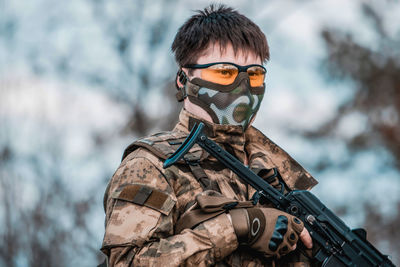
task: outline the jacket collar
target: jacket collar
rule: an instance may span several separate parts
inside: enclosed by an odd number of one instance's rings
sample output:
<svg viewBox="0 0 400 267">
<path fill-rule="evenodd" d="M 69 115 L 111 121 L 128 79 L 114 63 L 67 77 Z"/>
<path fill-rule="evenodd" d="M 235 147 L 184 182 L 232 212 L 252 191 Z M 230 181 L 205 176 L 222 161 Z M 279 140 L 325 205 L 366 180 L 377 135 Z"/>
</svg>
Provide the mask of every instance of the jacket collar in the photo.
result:
<svg viewBox="0 0 400 267">
<path fill-rule="evenodd" d="M 183 108 L 179 115 L 179 121 L 174 130 L 182 131 L 188 134 L 195 124 L 196 123 L 203 122 L 205 125 L 205 131 L 207 135 L 210 139 L 223 146 L 229 152 L 233 152 L 237 158 L 243 162 L 244 160 L 245 154 L 244 150 L 245 146 L 245 134 L 242 126 L 230 125 L 225 125 L 209 122 L 189 112 Z"/>
</svg>

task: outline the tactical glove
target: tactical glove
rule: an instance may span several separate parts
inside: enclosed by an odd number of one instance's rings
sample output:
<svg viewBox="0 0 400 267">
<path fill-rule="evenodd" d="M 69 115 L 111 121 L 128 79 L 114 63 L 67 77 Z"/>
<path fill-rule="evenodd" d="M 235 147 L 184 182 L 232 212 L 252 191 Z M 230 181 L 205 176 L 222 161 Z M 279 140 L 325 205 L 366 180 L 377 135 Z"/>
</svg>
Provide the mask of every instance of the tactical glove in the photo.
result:
<svg viewBox="0 0 400 267">
<path fill-rule="evenodd" d="M 247 244 L 252 248 L 262 253 L 267 257 L 275 256 L 278 258 L 290 252 L 292 248 L 297 242 L 300 234 L 304 227 L 303 223 L 296 217 L 289 214 L 273 208 L 249 208 L 245 209 L 234 209 L 229 211 L 234 229 L 240 244 Z"/>
</svg>

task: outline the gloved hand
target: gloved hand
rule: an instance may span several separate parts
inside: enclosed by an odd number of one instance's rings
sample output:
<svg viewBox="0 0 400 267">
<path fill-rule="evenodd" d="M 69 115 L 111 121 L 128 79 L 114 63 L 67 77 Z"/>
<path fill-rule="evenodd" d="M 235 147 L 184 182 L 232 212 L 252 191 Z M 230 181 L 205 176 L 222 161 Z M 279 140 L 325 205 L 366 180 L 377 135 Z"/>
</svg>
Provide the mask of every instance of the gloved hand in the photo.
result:
<svg viewBox="0 0 400 267">
<path fill-rule="evenodd" d="M 241 209 L 233 209 L 229 211 L 234 229 L 238 239 L 239 243 L 248 245 L 252 248 L 262 253 L 267 257 L 275 256 L 278 258 L 290 252 L 297 241 L 304 227 L 303 223 L 296 217 L 289 214 L 273 208 L 243 208 Z"/>
</svg>

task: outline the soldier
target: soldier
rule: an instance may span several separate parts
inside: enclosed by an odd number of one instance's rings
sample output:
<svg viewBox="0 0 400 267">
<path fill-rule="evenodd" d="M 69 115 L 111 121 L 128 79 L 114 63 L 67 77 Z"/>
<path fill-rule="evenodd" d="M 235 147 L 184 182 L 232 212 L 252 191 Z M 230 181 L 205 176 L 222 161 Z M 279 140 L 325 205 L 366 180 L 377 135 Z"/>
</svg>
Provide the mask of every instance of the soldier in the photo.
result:
<svg viewBox="0 0 400 267">
<path fill-rule="evenodd" d="M 125 150 L 122 162 L 110 181 L 105 193 L 104 204 L 106 215 L 106 230 L 101 250 L 106 254 L 110 266 L 280 266 L 308 266 L 307 259 L 295 248 L 298 239 L 308 248 L 312 247 L 311 237 L 300 220 L 286 213 L 259 203 L 254 206 L 250 200 L 255 190 L 240 181 L 234 173 L 220 164 L 196 145 L 186 154 L 185 159 L 173 166 L 163 170 L 163 161 L 175 151 L 186 137 L 193 125 L 200 121 L 205 122 L 207 135 L 279 190 L 310 189 L 317 183 L 303 168 L 284 151 L 251 125 L 264 97 L 266 68 L 262 65 L 269 59 L 269 50 L 266 38 L 257 25 L 233 9 L 222 5 L 216 6 L 212 5 L 190 17 L 178 31 L 172 45 L 176 60 L 180 68 L 177 75 L 178 101 L 184 101 L 184 107 L 179 116 L 179 122 L 172 131 L 159 133 L 136 141 Z M 227 204 L 240 201 L 238 205 L 231 210 Z"/>
</svg>

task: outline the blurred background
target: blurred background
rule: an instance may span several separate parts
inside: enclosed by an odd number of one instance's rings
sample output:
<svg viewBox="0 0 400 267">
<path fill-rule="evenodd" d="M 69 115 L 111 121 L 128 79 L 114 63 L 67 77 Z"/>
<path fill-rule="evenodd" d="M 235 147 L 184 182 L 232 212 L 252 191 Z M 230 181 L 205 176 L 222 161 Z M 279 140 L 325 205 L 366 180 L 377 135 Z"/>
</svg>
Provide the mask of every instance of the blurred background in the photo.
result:
<svg viewBox="0 0 400 267">
<path fill-rule="evenodd" d="M 175 125 L 181 105 L 174 100 L 175 89 L 173 83 L 177 67 L 169 48 L 178 28 L 196 10 L 206 7 L 212 1 L 198 0 L 194 1 L 172 0 L 133 1 L 79 0 L 64 1 L 42 0 L 0 0 L 0 266 L 94 266 L 104 258 L 99 250 L 104 232 L 103 194 L 108 181 L 119 164 L 124 148 L 138 137 L 161 130 L 169 130 Z M 254 125 L 286 150 L 317 178 L 320 182 L 312 191 L 351 227 L 366 227 L 370 241 L 399 265 L 400 237 L 400 101 L 400 5 L 398 1 L 294 0 L 219 1 L 231 5 L 257 23 L 265 33 L 270 44 L 271 54 L 266 82 L 267 93 Z"/>
</svg>

